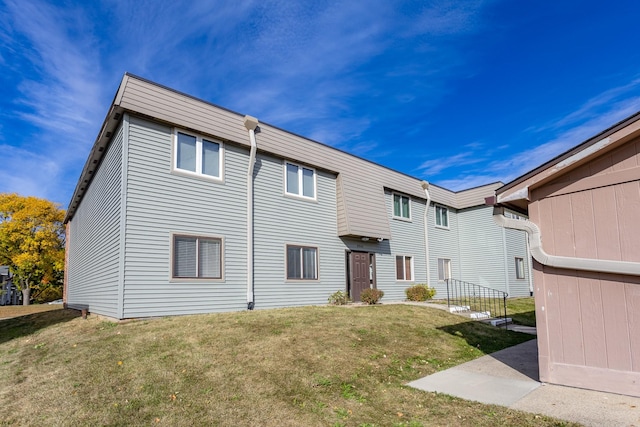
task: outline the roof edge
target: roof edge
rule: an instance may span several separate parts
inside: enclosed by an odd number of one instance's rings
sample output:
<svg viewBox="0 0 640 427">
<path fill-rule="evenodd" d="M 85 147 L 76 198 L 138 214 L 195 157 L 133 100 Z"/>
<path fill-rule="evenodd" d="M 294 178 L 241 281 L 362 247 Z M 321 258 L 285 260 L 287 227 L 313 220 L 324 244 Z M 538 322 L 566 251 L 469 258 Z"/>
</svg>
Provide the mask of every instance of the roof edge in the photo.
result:
<svg viewBox="0 0 640 427">
<path fill-rule="evenodd" d="M 608 137 L 630 125 L 640 120 L 640 110 L 597 134 L 580 143 L 539 166 L 514 179 L 501 187 L 495 190 L 496 194 L 501 193 L 514 187 L 530 178 L 568 158 L 577 153 L 586 149 L 600 141 Z"/>
</svg>

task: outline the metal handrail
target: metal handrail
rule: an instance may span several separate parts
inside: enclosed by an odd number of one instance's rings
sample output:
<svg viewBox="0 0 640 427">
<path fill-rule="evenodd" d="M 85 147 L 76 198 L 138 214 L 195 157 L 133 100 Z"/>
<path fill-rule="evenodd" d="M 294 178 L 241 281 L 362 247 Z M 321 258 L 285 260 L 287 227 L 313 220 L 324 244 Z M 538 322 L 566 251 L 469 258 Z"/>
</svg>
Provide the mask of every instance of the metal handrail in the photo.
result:
<svg viewBox="0 0 640 427">
<path fill-rule="evenodd" d="M 472 311 L 480 313 L 486 313 L 488 317 L 503 318 L 505 327 L 507 330 L 507 319 L 506 300 L 508 296 L 506 292 L 475 284 L 455 279 L 446 279 L 447 289 L 447 301 L 449 309 L 453 306 L 456 311 Z M 497 317 L 496 313 L 503 313 Z"/>
</svg>

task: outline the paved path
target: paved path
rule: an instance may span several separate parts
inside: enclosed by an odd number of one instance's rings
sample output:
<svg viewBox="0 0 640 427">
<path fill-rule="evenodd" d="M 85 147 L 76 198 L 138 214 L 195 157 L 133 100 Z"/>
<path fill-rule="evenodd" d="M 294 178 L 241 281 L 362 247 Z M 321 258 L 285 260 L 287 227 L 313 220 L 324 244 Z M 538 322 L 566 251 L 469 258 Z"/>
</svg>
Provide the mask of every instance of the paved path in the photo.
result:
<svg viewBox="0 0 640 427">
<path fill-rule="evenodd" d="M 427 391 L 443 393 L 469 400 L 504 406 L 514 409 L 551 416 L 589 426 L 600 427 L 631 426 L 640 427 L 640 398 L 540 383 L 538 379 L 537 340 L 532 340 L 527 342 L 477 359 L 458 366 L 409 383 L 413 387 Z"/>
</svg>

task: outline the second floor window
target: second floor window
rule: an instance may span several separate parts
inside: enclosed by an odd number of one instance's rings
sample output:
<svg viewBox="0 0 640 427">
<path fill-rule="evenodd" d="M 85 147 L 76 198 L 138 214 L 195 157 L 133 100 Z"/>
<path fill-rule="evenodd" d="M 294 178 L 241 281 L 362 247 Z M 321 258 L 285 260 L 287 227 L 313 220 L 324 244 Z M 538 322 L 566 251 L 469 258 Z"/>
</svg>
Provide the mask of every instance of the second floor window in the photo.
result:
<svg viewBox="0 0 640 427">
<path fill-rule="evenodd" d="M 298 196 L 306 198 L 315 199 L 316 195 L 316 173 L 314 169 L 309 168 L 286 162 L 285 165 L 285 190 L 286 194 Z"/>
<path fill-rule="evenodd" d="M 393 194 L 393 209 L 394 209 L 393 213 L 394 217 L 409 219 L 411 218 L 410 211 L 410 197 L 398 194 Z"/>
<path fill-rule="evenodd" d="M 447 228 L 449 227 L 448 218 L 448 209 L 445 207 L 436 205 L 435 208 L 435 220 L 436 226 Z"/>
<path fill-rule="evenodd" d="M 181 132 L 176 132 L 174 149 L 175 153 L 175 169 L 181 171 L 201 175 L 207 177 L 221 179 L 222 160 L 221 143 L 219 142 Z"/>
</svg>

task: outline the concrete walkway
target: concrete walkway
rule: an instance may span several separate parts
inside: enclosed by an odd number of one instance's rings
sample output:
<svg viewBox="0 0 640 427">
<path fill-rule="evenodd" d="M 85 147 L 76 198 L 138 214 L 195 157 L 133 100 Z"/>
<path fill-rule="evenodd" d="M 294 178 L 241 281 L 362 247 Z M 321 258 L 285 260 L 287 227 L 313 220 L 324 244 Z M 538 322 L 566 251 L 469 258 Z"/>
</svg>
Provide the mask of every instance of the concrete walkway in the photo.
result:
<svg viewBox="0 0 640 427">
<path fill-rule="evenodd" d="M 537 340 L 532 340 L 525 343 L 502 350 L 455 367 L 409 383 L 410 386 L 426 391 L 442 393 L 473 401 L 504 406 L 514 409 L 550 416 L 588 426 L 631 426 L 640 427 L 640 398 L 540 383 L 538 373 Z"/>
</svg>

